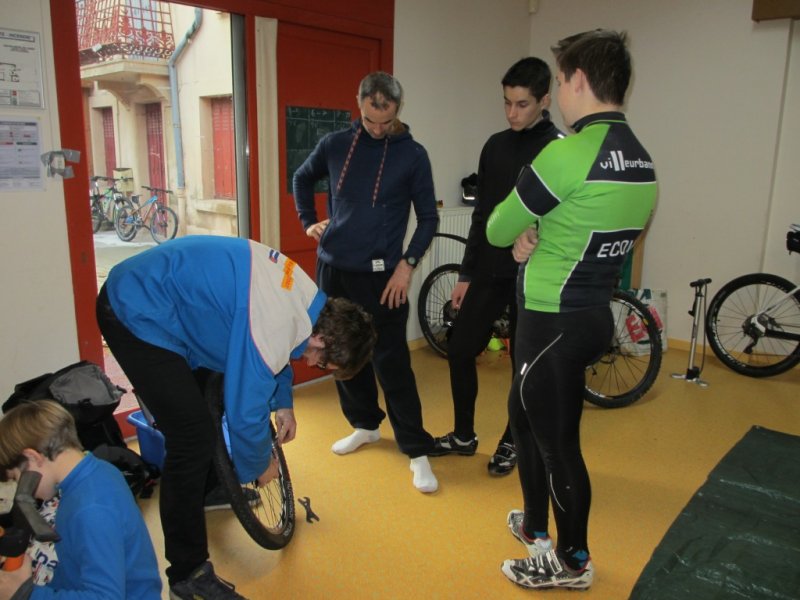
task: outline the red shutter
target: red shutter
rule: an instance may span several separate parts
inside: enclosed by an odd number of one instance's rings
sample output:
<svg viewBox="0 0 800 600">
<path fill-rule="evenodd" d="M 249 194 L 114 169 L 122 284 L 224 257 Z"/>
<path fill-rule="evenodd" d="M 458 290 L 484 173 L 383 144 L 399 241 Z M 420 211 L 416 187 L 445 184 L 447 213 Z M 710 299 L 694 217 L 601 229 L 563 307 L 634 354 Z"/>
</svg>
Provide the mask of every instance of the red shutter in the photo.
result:
<svg viewBox="0 0 800 600">
<path fill-rule="evenodd" d="M 214 192 L 216 198 L 236 199 L 235 161 L 234 146 L 235 141 L 232 97 L 227 97 L 211 99 L 212 117 L 213 142 L 214 182 Z"/>
<path fill-rule="evenodd" d="M 115 139 L 113 112 L 112 107 L 101 108 L 103 137 L 105 154 L 105 166 L 106 170 L 105 175 L 109 177 L 113 176 L 114 169 L 116 168 Z"/>
<path fill-rule="evenodd" d="M 145 105 L 146 128 L 146 133 L 148 153 L 148 163 L 149 185 L 153 187 L 162 188 L 167 188 L 166 183 L 164 153 L 163 124 L 161 107 L 160 103 L 151 103 Z M 170 198 L 164 197 L 160 199 L 167 203 Z"/>
</svg>

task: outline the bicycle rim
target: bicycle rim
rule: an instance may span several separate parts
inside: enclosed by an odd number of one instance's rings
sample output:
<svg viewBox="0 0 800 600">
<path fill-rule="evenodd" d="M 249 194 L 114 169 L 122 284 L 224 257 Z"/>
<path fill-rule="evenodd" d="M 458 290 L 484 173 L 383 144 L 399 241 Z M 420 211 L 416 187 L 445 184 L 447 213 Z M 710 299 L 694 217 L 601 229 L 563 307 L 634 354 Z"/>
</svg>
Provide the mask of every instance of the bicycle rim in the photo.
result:
<svg viewBox="0 0 800 600">
<path fill-rule="evenodd" d="M 427 276 L 421 287 L 418 302 L 418 316 L 423 335 L 430 346 L 439 354 L 446 357 L 449 333 L 456 315 L 451 303 L 451 294 L 458 280 L 459 264 L 446 264 L 436 268 Z"/>
<path fill-rule="evenodd" d="M 618 408 L 628 406 L 643 396 L 652 386 L 659 371 L 662 357 L 661 335 L 654 321 L 645 305 L 629 293 L 617 289 L 610 304 L 614 320 L 614 331 L 609 349 L 598 361 L 588 367 L 586 371 L 585 400 L 605 408 Z"/>
<path fill-rule="evenodd" d="M 225 431 L 221 409 L 223 405 L 222 396 L 222 376 L 215 374 L 209 378 L 206 393 L 218 436 L 215 447 L 214 462 L 220 482 L 230 497 L 232 510 L 250 537 L 262 547 L 273 550 L 283 548 L 293 537 L 295 526 L 294 498 L 290 476 L 282 448 L 276 442 L 276 432 L 271 422 L 270 427 L 273 441 L 272 460 L 278 460 L 279 476 L 264 487 L 258 487 L 254 481 L 244 485 L 240 484 L 225 441 Z"/>
<path fill-rule="evenodd" d="M 706 323 L 708 342 L 716 356 L 727 366 L 738 373 L 754 377 L 765 377 L 779 374 L 788 370 L 800 363 L 800 292 L 778 303 L 794 286 L 790 281 L 771 274 L 751 274 L 736 278 L 721 288 L 714 297 L 709 306 Z M 770 331 L 793 335 L 795 339 L 786 340 L 770 337 Z M 766 335 L 762 334 L 751 318 L 759 313 L 758 325 L 764 328 Z M 761 312 L 777 303 L 769 312 Z"/>
<path fill-rule="evenodd" d="M 91 208 L 91 213 L 92 225 L 93 233 L 97 233 L 100 229 L 104 220 L 104 217 L 100 208 L 92 201 Z"/>
<path fill-rule="evenodd" d="M 153 212 L 150 223 L 150 230 L 152 238 L 159 244 L 163 242 L 174 238 L 177 232 L 177 215 L 171 208 L 159 205 Z"/>
<path fill-rule="evenodd" d="M 133 211 L 133 206 L 127 199 L 123 204 L 116 209 L 114 226 L 118 236 L 123 241 L 130 241 L 134 239 L 138 230 L 137 221 L 137 216 Z"/>
</svg>

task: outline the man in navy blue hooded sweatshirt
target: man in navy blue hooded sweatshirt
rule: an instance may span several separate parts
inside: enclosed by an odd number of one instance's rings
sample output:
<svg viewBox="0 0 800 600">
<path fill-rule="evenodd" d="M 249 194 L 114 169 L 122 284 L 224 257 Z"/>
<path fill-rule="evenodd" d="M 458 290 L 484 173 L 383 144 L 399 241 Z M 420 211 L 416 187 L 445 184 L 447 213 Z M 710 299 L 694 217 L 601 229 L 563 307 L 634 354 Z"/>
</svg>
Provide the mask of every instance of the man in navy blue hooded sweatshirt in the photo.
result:
<svg viewBox="0 0 800 600">
<path fill-rule="evenodd" d="M 384 72 L 372 72 L 361 81 L 357 95 L 361 116 L 349 129 L 326 134 L 294 175 L 294 196 L 299 218 L 308 236 L 318 240 L 317 283 L 328 295 L 349 298 L 371 313 L 378 338 L 371 363 L 350 381 L 337 381 L 341 407 L 355 432 L 332 445 L 333 452 L 344 455 L 380 438 L 379 426 L 386 414 L 379 408 L 376 375 L 384 393 L 388 415 L 401 451 L 410 456 L 415 488 L 426 493 L 436 491 L 438 484 L 426 456 L 433 448 L 433 438 L 423 427 L 420 403 L 406 339 L 408 312 L 407 294 L 413 270 L 430 244 L 438 223 L 431 166 L 425 149 L 411 137 L 407 126 L 398 119 L 404 90 L 395 78 Z M 314 185 L 318 180 L 329 178 L 328 219 L 319 220 L 314 203 Z M 405 252 L 403 246 L 412 204 L 418 222 Z"/>
</svg>

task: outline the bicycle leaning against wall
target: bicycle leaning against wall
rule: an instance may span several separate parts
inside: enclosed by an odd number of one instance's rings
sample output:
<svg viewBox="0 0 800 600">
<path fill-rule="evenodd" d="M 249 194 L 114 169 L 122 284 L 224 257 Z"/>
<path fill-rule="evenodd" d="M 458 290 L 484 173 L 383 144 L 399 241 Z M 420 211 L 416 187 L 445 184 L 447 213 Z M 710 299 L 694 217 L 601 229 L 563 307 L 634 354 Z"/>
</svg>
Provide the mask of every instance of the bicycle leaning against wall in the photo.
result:
<svg viewBox="0 0 800 600">
<path fill-rule="evenodd" d="M 176 236 L 178 225 L 178 217 L 174 210 L 170 208 L 162 198 L 172 194 L 171 190 L 147 186 L 141 188 L 148 190 L 151 195 L 145 203 L 140 205 L 138 195 L 133 195 L 130 200 L 126 199 L 118 209 L 114 223 L 118 237 L 123 241 L 130 241 L 135 238 L 139 230 L 144 227 L 149 230 L 154 241 L 159 244 Z"/>
<path fill-rule="evenodd" d="M 737 373 L 754 377 L 765 377 L 780 374 L 800 364 L 800 285 L 774 274 L 762 273 L 753 273 L 738 277 L 724 285 L 710 302 L 706 318 L 706 332 L 709 344 L 719 360 Z M 792 224 L 787 234 L 786 245 L 788 252 L 800 252 L 800 225 Z"/>
<path fill-rule="evenodd" d="M 97 233 L 105 223 L 113 227 L 115 225 L 118 208 L 123 205 L 127 198 L 116 186 L 117 182 L 126 182 L 132 179 L 127 177 L 116 179 L 112 177 L 95 175 L 89 178 L 91 186 L 89 191 L 91 213 L 93 233 Z M 101 181 L 110 182 L 105 191 L 101 191 L 99 183 Z"/>
<path fill-rule="evenodd" d="M 610 304 L 614 320 L 614 333 L 608 349 L 595 363 L 587 367 L 584 399 L 591 403 L 606 408 L 618 408 L 630 405 L 644 395 L 653 384 L 659 371 L 662 358 L 662 341 L 659 329 L 648 308 L 631 293 L 616 289 Z M 452 306 L 451 293 L 458 279 L 460 264 L 451 263 L 438 266 L 425 278 L 420 289 L 417 308 L 420 325 L 425 339 L 436 352 L 446 357 L 449 337 L 457 312 Z M 492 336 L 502 339 L 510 338 L 508 309 L 504 314 L 493 323 Z M 447 239 L 464 244 L 466 240 L 461 236 L 438 232 L 434 238 Z"/>
</svg>

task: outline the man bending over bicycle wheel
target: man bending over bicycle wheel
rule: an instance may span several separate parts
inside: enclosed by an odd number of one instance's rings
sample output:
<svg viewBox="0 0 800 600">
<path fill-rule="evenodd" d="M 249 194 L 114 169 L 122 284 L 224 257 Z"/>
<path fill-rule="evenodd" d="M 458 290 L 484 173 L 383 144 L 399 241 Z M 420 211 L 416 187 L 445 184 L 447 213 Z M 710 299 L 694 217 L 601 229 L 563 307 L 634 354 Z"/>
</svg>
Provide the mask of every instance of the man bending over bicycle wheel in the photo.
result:
<svg viewBox="0 0 800 600">
<path fill-rule="evenodd" d="M 375 337 L 370 318 L 360 307 L 346 300 L 327 298 L 297 264 L 278 251 L 249 240 L 210 236 L 190 236 L 169 242 L 123 261 L 112 269 L 97 299 L 97 320 L 107 344 L 165 436 L 166 454 L 161 483 L 160 508 L 171 598 L 243 598 L 215 574 L 209 559 L 204 512 L 204 495 L 214 480 L 212 462 L 215 428 L 195 370 L 203 368 L 224 373 L 224 397 L 233 461 L 241 482 L 267 483 L 277 475 L 277 464 L 270 462 L 272 441 L 268 424 L 271 412 L 275 411 L 279 442 L 289 442 L 295 437 L 296 425 L 292 408 L 292 370 L 288 360 L 304 358 L 309 365 L 329 369 L 338 380 L 352 377 L 370 358 Z"/>
</svg>

